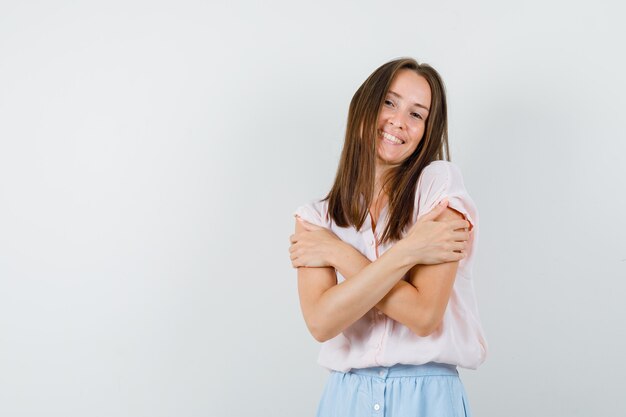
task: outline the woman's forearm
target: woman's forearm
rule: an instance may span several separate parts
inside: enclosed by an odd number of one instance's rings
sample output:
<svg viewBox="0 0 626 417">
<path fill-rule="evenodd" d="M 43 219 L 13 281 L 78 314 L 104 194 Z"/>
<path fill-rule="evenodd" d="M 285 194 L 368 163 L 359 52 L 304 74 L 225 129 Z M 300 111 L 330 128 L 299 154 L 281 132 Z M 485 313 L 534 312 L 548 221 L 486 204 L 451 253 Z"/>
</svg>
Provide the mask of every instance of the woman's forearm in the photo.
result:
<svg viewBox="0 0 626 417">
<path fill-rule="evenodd" d="M 315 309 L 317 313 L 313 324 L 321 340 L 327 340 L 335 336 L 359 319 L 375 306 L 384 296 L 392 290 L 413 265 L 406 255 L 405 251 L 398 247 L 394 247 L 381 256 L 376 262 L 366 265 L 350 276 L 350 280 L 347 280 L 324 291 L 317 301 Z"/>
<path fill-rule="evenodd" d="M 426 307 L 426 304 L 415 287 L 410 283 L 401 279 L 393 286 L 375 306 L 379 310 L 393 319 L 411 328 L 415 327 L 417 321 L 419 324 L 420 308 Z M 330 260 L 331 263 L 340 274 L 348 281 L 363 269 L 372 263 L 370 260 L 349 244 L 344 242 L 339 242 Z"/>
<path fill-rule="evenodd" d="M 371 262 L 346 243 L 319 226 L 308 226 L 301 221 L 296 221 L 296 233 L 291 237 L 292 245 L 290 249 L 292 262 L 305 269 L 298 271 L 300 298 L 307 324 L 317 340 L 324 341 L 335 336 L 358 320 L 375 307 L 421 336 L 430 334 L 439 323 L 446 306 L 455 276 L 457 261 L 462 259 L 468 232 L 458 231 L 468 227 L 468 221 L 458 219 L 439 221 L 434 219 L 443 213 L 433 210 L 416 222 L 406 235 L 375 261 Z M 347 280 L 337 285 L 335 270 L 339 271 Z M 409 272 L 410 282 L 401 280 Z M 318 266 L 331 268 L 314 272 Z M 317 235 L 307 237 L 308 232 Z"/>
</svg>

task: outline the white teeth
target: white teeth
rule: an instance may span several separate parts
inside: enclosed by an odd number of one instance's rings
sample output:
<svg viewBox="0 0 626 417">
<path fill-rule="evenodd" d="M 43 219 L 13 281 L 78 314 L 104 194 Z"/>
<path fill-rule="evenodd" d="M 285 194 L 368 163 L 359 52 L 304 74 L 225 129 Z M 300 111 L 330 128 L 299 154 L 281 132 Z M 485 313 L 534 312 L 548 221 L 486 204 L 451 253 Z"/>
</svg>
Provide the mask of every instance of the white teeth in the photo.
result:
<svg viewBox="0 0 626 417">
<path fill-rule="evenodd" d="M 404 142 L 396 137 L 385 132 L 382 132 L 382 136 L 386 139 L 394 143 L 399 144 L 403 144 Z"/>
</svg>

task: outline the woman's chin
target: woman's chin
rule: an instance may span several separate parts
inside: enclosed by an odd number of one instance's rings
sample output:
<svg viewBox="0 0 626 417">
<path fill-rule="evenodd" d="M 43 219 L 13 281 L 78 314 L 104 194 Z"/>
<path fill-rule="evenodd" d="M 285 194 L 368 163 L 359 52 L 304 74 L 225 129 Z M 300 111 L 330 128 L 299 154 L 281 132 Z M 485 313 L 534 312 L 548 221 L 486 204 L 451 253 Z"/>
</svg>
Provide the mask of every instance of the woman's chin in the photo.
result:
<svg viewBox="0 0 626 417">
<path fill-rule="evenodd" d="M 402 162 L 404 152 L 401 153 L 400 146 L 396 145 L 388 144 L 384 142 L 380 142 L 378 149 L 378 156 L 380 160 L 384 161 L 388 164 L 394 165 Z"/>
<path fill-rule="evenodd" d="M 378 156 L 378 162 L 382 165 L 389 166 L 393 166 L 397 165 L 401 163 L 403 159 L 399 157 L 396 155 L 391 155 L 384 153 L 379 153 Z"/>
</svg>

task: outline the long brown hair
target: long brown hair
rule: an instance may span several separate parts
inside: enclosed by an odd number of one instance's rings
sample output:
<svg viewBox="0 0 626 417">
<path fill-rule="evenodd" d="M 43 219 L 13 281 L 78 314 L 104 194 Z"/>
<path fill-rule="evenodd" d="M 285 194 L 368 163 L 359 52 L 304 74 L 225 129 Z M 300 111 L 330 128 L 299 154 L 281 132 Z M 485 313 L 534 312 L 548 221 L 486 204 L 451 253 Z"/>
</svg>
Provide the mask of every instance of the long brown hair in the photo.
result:
<svg viewBox="0 0 626 417">
<path fill-rule="evenodd" d="M 431 102 L 423 136 L 415 151 L 399 165 L 390 169 L 384 179 L 383 191 L 388 195 L 388 215 L 385 229 L 380 242 L 396 241 L 402 238 L 403 231 L 412 220 L 417 182 L 422 171 L 433 160 L 450 160 L 448 144 L 447 115 L 447 107 L 444 84 L 438 72 L 428 64 L 421 64 L 411 58 L 400 58 L 384 64 L 375 70 L 356 91 L 350 103 L 344 144 L 335 180 L 332 189 L 322 201 L 328 200 L 328 212 L 331 219 L 340 227 L 354 226 L 359 231 L 367 217 L 368 211 L 374 197 L 375 167 L 377 152 L 377 124 L 382 105 L 394 77 L 400 70 L 409 69 L 424 77 L 431 88 Z"/>
</svg>

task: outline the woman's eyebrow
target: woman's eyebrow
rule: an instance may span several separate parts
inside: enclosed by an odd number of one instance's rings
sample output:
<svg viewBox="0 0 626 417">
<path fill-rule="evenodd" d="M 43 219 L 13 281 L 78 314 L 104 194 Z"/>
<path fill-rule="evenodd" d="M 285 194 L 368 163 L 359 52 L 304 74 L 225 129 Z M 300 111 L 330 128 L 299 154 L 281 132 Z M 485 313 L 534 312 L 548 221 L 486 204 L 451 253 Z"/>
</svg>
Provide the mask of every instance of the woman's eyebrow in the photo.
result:
<svg viewBox="0 0 626 417">
<path fill-rule="evenodd" d="M 397 93 L 393 91 L 389 90 L 388 93 L 400 99 L 402 99 L 402 96 L 401 96 Z M 414 103 L 415 106 L 420 107 L 428 111 L 429 111 L 429 108 L 424 105 L 423 105 L 419 103 Z"/>
</svg>

